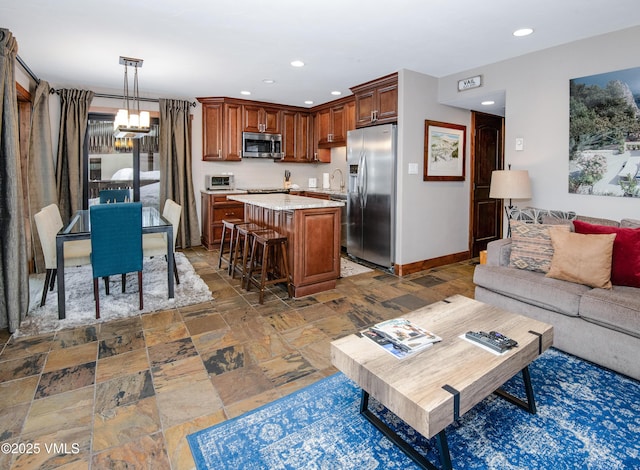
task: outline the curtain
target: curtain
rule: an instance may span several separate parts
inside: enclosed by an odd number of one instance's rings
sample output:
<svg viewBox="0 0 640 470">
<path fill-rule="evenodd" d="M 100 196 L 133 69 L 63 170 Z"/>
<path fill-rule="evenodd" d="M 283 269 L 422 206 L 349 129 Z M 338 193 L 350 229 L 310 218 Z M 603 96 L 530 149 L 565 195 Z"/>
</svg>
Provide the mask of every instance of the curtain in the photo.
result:
<svg viewBox="0 0 640 470">
<path fill-rule="evenodd" d="M 44 207 L 53 203 L 58 203 L 56 185 L 56 177 L 51 136 L 49 108 L 50 85 L 42 79 L 34 92 L 31 131 L 29 138 L 28 167 L 28 194 L 31 226 L 33 253 L 37 272 L 45 272 L 45 265 L 38 234 L 33 216 Z"/>
<path fill-rule="evenodd" d="M 0 29 L 0 328 L 8 328 L 10 332 L 14 332 L 27 312 L 29 301 L 28 267 L 25 231 L 23 215 L 23 198 L 19 146 L 19 131 L 15 73 L 15 63 L 18 50 L 17 43 L 11 32 L 6 29 Z"/>
<path fill-rule="evenodd" d="M 200 233 L 192 181 L 191 156 L 190 101 L 159 99 L 160 113 L 160 137 L 159 141 L 160 163 L 160 202 L 162 208 L 166 199 L 171 199 L 182 206 L 182 215 L 175 245 L 184 248 L 200 245 Z"/>
<path fill-rule="evenodd" d="M 87 127 L 89 107 L 94 95 L 92 91 L 72 89 L 60 89 L 59 93 L 61 101 L 61 111 L 56 170 L 56 182 L 59 208 L 64 223 L 68 223 L 72 215 L 78 210 L 82 209 L 83 201 L 83 145 Z"/>
</svg>

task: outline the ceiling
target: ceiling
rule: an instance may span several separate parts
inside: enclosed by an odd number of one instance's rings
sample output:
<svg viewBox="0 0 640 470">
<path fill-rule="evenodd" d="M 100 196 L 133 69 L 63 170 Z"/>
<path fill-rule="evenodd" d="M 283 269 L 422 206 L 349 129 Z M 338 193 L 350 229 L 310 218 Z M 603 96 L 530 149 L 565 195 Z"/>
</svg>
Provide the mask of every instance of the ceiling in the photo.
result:
<svg viewBox="0 0 640 470">
<path fill-rule="evenodd" d="M 640 24 L 640 11 L 635 0 L 492 0 L 488 2 L 473 0 L 327 0 L 315 2 L 292 0 L 116 0 L 101 2 L 93 0 L 0 0 L 0 27 L 9 29 L 17 39 L 20 57 L 36 75 L 56 87 L 86 88 L 97 92 L 122 94 L 124 71 L 118 60 L 120 55 L 145 59 L 139 74 L 141 96 L 189 99 L 208 96 L 228 96 L 300 106 L 310 99 L 316 105 L 336 99 L 332 90 L 348 96 L 350 87 L 405 68 L 436 77 L 440 77 L 554 46 Z M 516 39 L 512 34 L 514 30 L 526 26 L 535 29 L 534 35 Z M 295 59 L 305 61 L 305 67 L 295 69 L 289 63 Z M 498 93 L 496 107 L 504 106 L 502 94 Z M 240 95 L 242 90 L 252 92 L 249 96 Z M 266 84 L 263 79 L 272 79 L 276 83 Z M 474 103 L 464 103 L 470 109 L 474 109 Z"/>
</svg>

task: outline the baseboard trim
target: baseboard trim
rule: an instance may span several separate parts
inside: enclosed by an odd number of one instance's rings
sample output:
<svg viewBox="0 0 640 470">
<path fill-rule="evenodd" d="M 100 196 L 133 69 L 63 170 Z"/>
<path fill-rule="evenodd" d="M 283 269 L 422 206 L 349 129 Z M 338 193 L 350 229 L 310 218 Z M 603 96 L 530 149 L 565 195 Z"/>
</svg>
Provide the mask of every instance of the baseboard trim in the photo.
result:
<svg viewBox="0 0 640 470">
<path fill-rule="evenodd" d="M 429 269 L 470 259 L 471 259 L 470 251 L 465 251 L 435 258 L 424 260 L 402 265 L 395 264 L 394 269 L 395 274 L 399 276 L 403 276 L 428 269 Z"/>
</svg>

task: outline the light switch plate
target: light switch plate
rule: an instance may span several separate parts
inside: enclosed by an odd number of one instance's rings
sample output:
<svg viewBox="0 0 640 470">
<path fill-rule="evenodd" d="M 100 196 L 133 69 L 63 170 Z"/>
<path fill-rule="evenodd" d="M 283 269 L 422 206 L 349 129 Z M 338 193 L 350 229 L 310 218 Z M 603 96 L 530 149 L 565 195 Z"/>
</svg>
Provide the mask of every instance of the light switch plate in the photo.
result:
<svg viewBox="0 0 640 470">
<path fill-rule="evenodd" d="M 515 149 L 516 151 L 520 151 L 524 150 L 524 138 L 523 138 L 520 137 L 515 139 Z"/>
<path fill-rule="evenodd" d="M 408 174 L 418 174 L 418 164 L 416 163 L 409 163 L 408 166 Z"/>
</svg>

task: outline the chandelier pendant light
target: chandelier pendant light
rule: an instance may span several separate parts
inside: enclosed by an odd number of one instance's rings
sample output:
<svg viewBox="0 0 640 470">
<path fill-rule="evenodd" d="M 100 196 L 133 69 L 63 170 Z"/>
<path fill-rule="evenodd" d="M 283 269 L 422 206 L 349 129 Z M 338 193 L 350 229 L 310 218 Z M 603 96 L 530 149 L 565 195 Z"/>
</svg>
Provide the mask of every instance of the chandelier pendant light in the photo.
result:
<svg viewBox="0 0 640 470">
<path fill-rule="evenodd" d="M 140 111 L 140 103 L 138 83 L 138 68 L 142 68 L 143 60 L 141 59 L 131 58 L 120 56 L 119 63 L 125 67 L 124 80 L 124 109 L 120 109 L 117 113 L 114 122 L 114 138 L 139 138 L 147 135 L 150 131 L 150 113 L 147 111 Z M 129 96 L 128 66 L 134 67 L 133 96 Z"/>
</svg>

